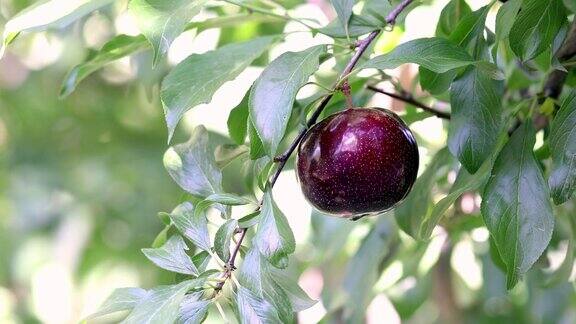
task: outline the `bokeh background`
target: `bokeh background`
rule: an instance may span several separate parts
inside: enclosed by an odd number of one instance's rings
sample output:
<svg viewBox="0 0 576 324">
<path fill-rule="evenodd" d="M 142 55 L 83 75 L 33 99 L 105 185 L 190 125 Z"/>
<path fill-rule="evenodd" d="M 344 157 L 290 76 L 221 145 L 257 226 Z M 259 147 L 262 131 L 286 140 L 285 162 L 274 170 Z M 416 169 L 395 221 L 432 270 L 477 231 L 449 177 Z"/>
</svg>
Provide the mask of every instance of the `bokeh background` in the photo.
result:
<svg viewBox="0 0 576 324">
<path fill-rule="evenodd" d="M 58 99 L 60 82 L 71 67 L 81 62 L 113 35 L 122 33 L 136 36 L 139 32 L 130 16 L 126 14 L 126 0 L 118 2 L 61 30 L 24 35 L 18 39 L 0 62 L 0 323 L 76 323 L 97 308 L 114 288 L 129 286 L 149 287 L 174 282 L 174 275 L 156 268 L 139 250 L 148 247 L 163 226 L 156 213 L 170 210 L 186 197 L 171 180 L 162 166 L 162 156 L 167 146 L 165 124 L 155 85 L 168 66 L 174 65 L 192 53 L 203 53 L 221 44 L 249 39 L 257 35 L 299 30 L 301 26 L 289 22 L 285 27 L 254 21 L 230 28 L 186 32 L 175 41 L 163 67 L 150 71 L 150 53 L 146 52 L 115 62 L 89 78 L 66 100 Z M 377 281 L 367 312 L 367 320 L 372 323 L 399 323 L 403 317 L 410 323 L 435 323 L 454 315 L 452 321 L 474 318 L 473 322 L 505 321 L 557 323 L 575 323 L 576 317 L 574 285 L 569 283 L 547 290 L 522 286 L 506 294 L 503 274 L 490 262 L 488 232 L 482 227 L 463 232 L 449 253 L 442 253 L 448 236 L 438 229 L 429 245 L 421 245 L 400 233 L 399 242 L 399 258 L 389 262 Z M 289 168 L 282 174 L 274 191 L 277 202 L 290 221 L 298 244 L 292 264 L 304 289 L 314 298 L 338 299 L 337 288 L 369 227 L 367 223 L 350 223 L 313 214 L 300 192 L 294 172 Z M 174 142 L 184 141 L 194 125 L 203 124 L 209 129 L 214 146 L 227 142 L 226 120 L 230 110 L 240 102 L 249 85 L 259 74 L 261 67 L 251 67 L 219 90 L 211 103 L 192 109 L 181 125 Z M 447 0 L 429 1 L 409 13 L 404 27 L 384 34 L 376 44 L 375 51 L 381 53 L 406 40 L 434 35 L 436 20 Z M 446 141 L 446 128 L 439 119 L 432 117 L 411 124 L 420 140 L 423 165 Z M 314 18 L 324 25 L 336 16 L 326 0 L 290 0 L 285 2 L 294 16 Z M 272 58 L 288 50 L 300 50 L 318 43 L 331 42 L 329 38 L 308 33 L 293 33 L 270 54 Z M 10 17 L 33 2 L 28 0 L 0 0 L 0 26 Z M 302 323 L 316 323 L 330 310 L 323 302 L 298 315 Z M 241 192 L 240 165 L 232 164 L 225 172 L 225 187 Z M 469 193 L 458 201 L 459 212 L 478 216 L 479 198 Z M 391 72 L 410 89 L 417 69 L 412 65 Z M 376 94 L 368 98 L 370 104 L 393 108 L 402 113 L 403 105 Z M 566 243 L 550 260 L 552 267 L 559 267 L 566 250 Z M 489 0 L 467 1 L 474 10 L 490 2 Z M 217 14 L 207 8 L 195 20 L 213 17 Z M 304 98 L 315 90 L 304 88 L 298 98 Z M 493 26 L 495 11 L 488 16 L 488 27 Z M 455 172 L 450 172 L 446 181 L 454 181 Z M 210 317 L 207 322 L 219 322 L 218 317 Z"/>
</svg>

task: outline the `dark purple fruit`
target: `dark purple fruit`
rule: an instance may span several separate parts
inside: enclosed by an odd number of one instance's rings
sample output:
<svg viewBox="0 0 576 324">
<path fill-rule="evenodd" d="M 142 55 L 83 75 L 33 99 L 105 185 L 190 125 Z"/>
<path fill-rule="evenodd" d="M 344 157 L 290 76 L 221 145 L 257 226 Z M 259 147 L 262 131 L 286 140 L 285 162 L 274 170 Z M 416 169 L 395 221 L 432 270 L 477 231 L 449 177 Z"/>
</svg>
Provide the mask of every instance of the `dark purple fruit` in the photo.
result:
<svg viewBox="0 0 576 324">
<path fill-rule="evenodd" d="M 312 127 L 305 136 L 298 149 L 297 172 L 302 190 L 308 201 L 320 211 L 342 217 L 358 218 L 367 214 L 376 214 L 390 209 L 400 202 L 409 192 L 417 176 L 419 161 L 418 147 L 413 134 L 401 119 L 391 111 L 379 108 L 356 108 L 343 111 L 328 117 Z"/>
</svg>

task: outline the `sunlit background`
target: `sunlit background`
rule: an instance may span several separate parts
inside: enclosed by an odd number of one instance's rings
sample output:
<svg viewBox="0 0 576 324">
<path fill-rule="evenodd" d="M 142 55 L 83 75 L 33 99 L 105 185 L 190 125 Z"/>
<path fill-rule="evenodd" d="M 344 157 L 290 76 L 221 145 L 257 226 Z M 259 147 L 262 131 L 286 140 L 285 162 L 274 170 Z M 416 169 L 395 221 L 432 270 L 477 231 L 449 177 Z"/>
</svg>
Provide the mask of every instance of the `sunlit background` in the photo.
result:
<svg viewBox="0 0 576 324">
<path fill-rule="evenodd" d="M 146 52 L 115 62 L 89 78 L 66 100 L 58 100 L 60 82 L 68 70 L 87 56 L 86 47 L 96 50 L 115 34 L 138 35 L 139 31 L 126 11 L 126 1 L 118 2 L 61 30 L 25 35 L 18 39 L 0 63 L 0 323 L 76 323 L 97 308 L 114 288 L 131 286 L 148 287 L 174 282 L 174 275 L 156 268 L 139 250 L 149 246 L 163 226 L 156 213 L 170 210 L 182 200 L 183 193 L 171 180 L 162 166 L 162 156 L 166 148 L 166 131 L 161 106 L 153 85 L 165 71 L 165 66 L 155 71 L 143 67 L 150 63 L 150 53 Z M 537 307 L 527 304 L 526 289 L 523 285 L 506 297 L 503 274 L 488 261 L 483 268 L 478 258 L 488 258 L 488 232 L 482 227 L 463 234 L 445 263 L 452 267 L 454 294 L 443 295 L 441 274 L 429 270 L 441 256 L 447 234 L 438 227 L 432 242 L 419 252 L 422 257 L 413 265 L 426 279 L 425 284 L 434 285 L 431 298 L 415 311 L 409 322 L 416 323 L 438 322 L 444 307 L 475 307 L 487 316 L 526 312 L 524 319 L 533 319 L 537 322 L 576 322 L 576 311 L 542 297 Z M 369 228 L 365 222 L 351 223 L 323 217 L 311 218 L 311 209 L 302 196 L 292 169 L 283 172 L 274 190 L 275 198 L 292 225 L 298 246 L 291 265 L 300 275 L 300 284 L 316 300 L 340 280 L 346 267 Z M 262 67 L 250 67 L 235 80 L 227 83 L 215 95 L 211 103 L 191 109 L 181 124 L 175 142 L 184 141 L 193 127 L 202 124 L 210 130 L 214 145 L 226 142 L 226 119 L 231 109 L 240 102 L 251 83 L 260 73 Z M 375 295 L 366 312 L 369 323 L 399 323 L 408 303 L 405 298 L 419 299 L 417 288 L 424 284 L 415 278 L 404 276 L 406 263 L 394 260 L 381 275 L 374 288 Z M 266 30 L 267 25 L 255 22 L 231 28 L 184 32 L 173 44 L 168 54 L 168 65 L 175 65 L 192 53 L 204 53 L 224 42 L 246 40 L 263 33 L 279 33 L 283 30 Z M 382 35 L 374 50 L 381 53 L 406 40 L 434 35 L 435 24 L 446 0 L 440 0 L 415 8 L 406 19 L 405 30 L 400 28 Z M 422 165 L 446 142 L 446 129 L 440 119 L 431 117 L 411 125 L 421 141 Z M 330 43 L 330 38 L 305 32 L 292 33 L 270 53 L 272 59 L 286 51 L 302 50 L 315 44 Z M 291 9 L 292 16 L 313 18 L 324 25 L 336 16 L 326 0 L 310 0 Z M 34 1 L 2 0 L 0 4 L 0 24 Z M 316 323 L 330 310 L 321 302 L 298 315 L 302 323 Z M 478 215 L 479 197 L 469 193 L 458 202 L 461 212 Z M 418 69 L 413 65 L 390 72 L 409 88 Z M 376 94 L 370 101 L 371 106 L 391 107 L 402 114 L 403 105 Z M 233 166 L 225 172 L 225 187 L 232 188 L 239 180 Z M 571 284 L 554 290 L 554 294 L 569 294 L 574 303 L 574 288 Z M 565 244 L 550 261 L 558 268 L 566 250 Z M 408 251 L 417 244 L 408 237 L 401 234 L 402 247 Z M 313 219 L 331 232 L 317 234 L 311 224 Z M 302 25 L 289 22 L 283 31 L 302 30 Z M 486 4 L 487 0 L 468 1 L 474 10 Z M 298 95 L 302 99 L 316 89 L 306 86 Z M 215 13 L 205 10 L 195 20 L 213 17 Z M 488 15 L 488 27 L 493 29 L 495 13 Z M 215 312 L 207 322 L 222 321 Z M 335 62 L 329 62 L 321 66 L 328 71 Z M 451 171 L 447 180 L 453 182 L 456 174 Z"/>
</svg>

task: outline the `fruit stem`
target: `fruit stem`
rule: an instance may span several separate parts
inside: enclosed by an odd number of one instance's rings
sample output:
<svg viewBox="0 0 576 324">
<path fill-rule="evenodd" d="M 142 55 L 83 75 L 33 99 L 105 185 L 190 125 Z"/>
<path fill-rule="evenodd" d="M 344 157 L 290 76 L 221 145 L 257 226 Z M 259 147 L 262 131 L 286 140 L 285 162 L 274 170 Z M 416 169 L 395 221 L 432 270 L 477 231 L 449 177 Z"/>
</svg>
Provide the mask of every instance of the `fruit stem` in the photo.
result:
<svg viewBox="0 0 576 324">
<path fill-rule="evenodd" d="M 393 98 L 413 105 L 436 116 L 436 117 L 449 120 L 452 117 L 449 113 L 438 110 L 435 108 L 430 107 L 420 102 L 413 98 L 413 96 L 409 93 L 404 93 L 400 94 L 388 92 L 384 90 L 368 84 L 367 89 L 372 91 L 386 95 Z"/>
<path fill-rule="evenodd" d="M 351 88 L 349 83 L 348 80 L 345 80 L 340 87 L 341 91 L 342 91 L 346 98 L 347 108 L 350 109 L 354 108 L 353 100 L 352 97 L 351 92 Z"/>
</svg>

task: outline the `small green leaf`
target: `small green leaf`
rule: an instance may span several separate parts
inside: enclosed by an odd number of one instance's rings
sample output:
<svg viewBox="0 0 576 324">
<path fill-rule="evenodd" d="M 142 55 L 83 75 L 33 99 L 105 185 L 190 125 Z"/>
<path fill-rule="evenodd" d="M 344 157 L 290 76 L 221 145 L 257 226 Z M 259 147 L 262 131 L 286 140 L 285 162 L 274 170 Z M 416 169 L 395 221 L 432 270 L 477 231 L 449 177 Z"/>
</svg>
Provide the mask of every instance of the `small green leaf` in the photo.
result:
<svg viewBox="0 0 576 324">
<path fill-rule="evenodd" d="M 201 274 L 205 271 L 208 265 L 211 258 L 210 254 L 206 251 L 201 251 L 201 252 L 193 256 L 191 259 L 193 263 Z"/>
<path fill-rule="evenodd" d="M 243 156 L 248 152 L 248 148 L 244 145 L 240 145 L 224 144 L 216 147 L 215 153 L 214 153 L 217 166 L 221 169 L 223 169 L 235 160 Z"/>
<path fill-rule="evenodd" d="M 452 32 L 456 27 L 459 21 L 465 16 L 472 12 L 465 0 L 451 0 L 443 9 L 440 15 L 436 29 L 436 36 L 441 37 L 448 38 Z"/>
<path fill-rule="evenodd" d="M 176 183 L 182 188 L 195 196 L 206 197 L 212 194 L 222 192 L 222 178 L 221 171 L 216 167 L 214 156 L 208 145 L 208 135 L 206 130 L 202 125 L 195 128 L 190 139 L 187 143 L 180 144 L 170 148 L 166 152 L 163 159 L 165 168 Z"/>
<path fill-rule="evenodd" d="M 457 46 L 448 40 L 443 38 L 420 38 L 400 45 L 391 52 L 386 54 L 374 57 L 360 66 L 361 69 L 369 68 L 384 69 L 392 69 L 406 63 L 414 63 L 431 71 L 438 73 L 443 73 L 455 69 L 479 63 L 470 56 L 464 49 Z M 498 68 L 490 63 L 486 62 L 486 68 L 490 67 L 497 75 Z"/>
<path fill-rule="evenodd" d="M 268 273 L 269 277 L 272 281 L 278 285 L 278 288 L 284 291 L 292 306 L 292 310 L 295 312 L 300 312 L 309 308 L 315 305 L 318 301 L 313 300 L 309 297 L 305 291 L 303 291 L 296 280 L 288 276 L 284 270 L 279 270 L 271 268 Z"/>
<path fill-rule="evenodd" d="M 198 247 L 203 250 L 209 251 L 211 247 L 207 224 L 207 220 L 204 213 L 196 214 L 194 211 L 194 207 L 190 202 L 185 202 L 174 209 L 170 215 L 171 219 L 178 230 Z"/>
<path fill-rule="evenodd" d="M 164 227 L 164 228 L 156 237 L 153 242 L 152 245 L 153 248 L 157 248 L 165 244 L 168 239 L 168 233 L 171 227 L 171 224 L 169 224 Z M 168 220 L 170 221 L 169 217 L 168 215 Z"/>
<path fill-rule="evenodd" d="M 161 248 L 152 248 L 142 249 L 142 251 L 148 259 L 161 268 L 171 271 L 184 274 L 194 275 L 198 275 L 199 272 L 186 252 L 188 248 L 181 236 L 175 235 L 170 238 Z"/>
<path fill-rule="evenodd" d="M 110 63 L 121 58 L 137 52 L 144 49 L 148 46 L 144 37 L 138 36 L 118 35 L 109 41 L 93 56 L 88 60 L 72 68 L 72 69 L 63 80 L 60 92 L 60 97 L 63 98 L 69 95 L 76 89 L 77 85 L 87 77 Z"/>
<path fill-rule="evenodd" d="M 205 279 L 196 279 L 185 281 L 176 285 L 166 286 L 161 286 L 151 289 L 146 297 L 138 303 L 131 313 L 122 323 L 125 324 L 143 324 L 166 323 L 172 323 L 178 318 L 180 305 L 184 299 L 186 293 L 193 288 L 199 288 L 203 286 Z"/>
<path fill-rule="evenodd" d="M 421 66 L 419 68 L 419 79 L 421 87 L 432 94 L 435 95 L 441 94 L 448 90 L 452 82 L 457 75 L 457 71 L 453 70 L 443 73 L 436 73 L 429 70 Z"/>
<path fill-rule="evenodd" d="M 255 204 L 257 203 L 247 198 L 232 194 L 226 193 L 220 193 L 216 194 L 213 194 L 203 199 L 212 203 L 219 203 L 224 205 L 233 206 L 237 206 L 251 204 Z"/>
<path fill-rule="evenodd" d="M 238 280 L 241 286 L 246 288 L 260 297 L 264 296 L 264 291 L 266 287 L 265 280 L 267 272 L 271 270 L 269 264 L 260 253 L 255 246 L 248 251 L 240 268 L 238 274 Z"/>
<path fill-rule="evenodd" d="M 146 290 L 139 288 L 119 288 L 114 290 L 110 296 L 106 299 L 96 312 L 88 316 L 85 320 L 91 319 L 120 311 L 132 310 L 136 305 L 140 301 L 146 298 L 148 294 Z"/>
<path fill-rule="evenodd" d="M 37 32 L 53 28 L 62 28 L 96 10 L 110 4 L 114 0 L 77 0 L 73 1 L 59 0 L 51 0 L 33 4 L 16 15 L 6 22 L 3 33 L 3 40 L 0 46 L 0 58 L 2 57 L 6 47 L 15 40 L 18 35 L 23 32 Z"/>
<path fill-rule="evenodd" d="M 269 260 L 275 267 L 284 268 L 287 266 L 286 261 L 287 256 L 295 251 L 295 240 L 291 229 L 285 216 L 278 208 L 273 200 L 271 192 L 269 191 L 264 193 L 260 219 L 255 237 L 254 242 L 261 254 Z"/>
<path fill-rule="evenodd" d="M 548 139 L 549 146 L 553 162 L 553 168 L 549 180 L 549 184 L 552 191 L 552 196 L 556 204 L 561 204 L 569 200 L 572 196 L 576 187 L 576 95 L 576 91 L 572 91 L 561 104 L 561 107 L 551 124 L 550 129 L 550 135 Z"/>
<path fill-rule="evenodd" d="M 549 191 L 541 170 L 534 156 L 533 149 L 535 141 L 535 132 L 531 122 L 526 122 L 516 130 L 495 161 L 492 173 L 484 192 L 481 209 L 484 220 L 502 259 L 506 265 L 507 273 L 507 285 L 509 289 L 513 288 L 520 279 L 536 261 L 547 247 L 551 237 L 554 225 L 554 219 L 549 198 Z"/>
<path fill-rule="evenodd" d="M 248 136 L 250 144 L 249 153 L 251 160 L 257 160 L 262 157 L 266 155 L 262 142 L 255 128 L 252 120 L 249 117 L 247 121 Z"/>
<path fill-rule="evenodd" d="M 192 1 L 186 0 L 131 0 L 129 6 L 129 11 L 135 19 L 140 30 L 145 36 L 154 49 L 154 55 L 153 64 L 156 65 L 159 61 L 161 57 L 167 53 L 174 39 L 184 31 L 186 26 L 195 15 L 198 14 L 208 0 L 196 0 Z"/>
<path fill-rule="evenodd" d="M 345 15 L 340 15 L 326 26 L 319 29 L 319 32 L 334 38 L 342 38 L 357 37 L 382 28 L 386 25 L 383 17 L 387 15 L 392 10 L 392 6 L 388 1 L 372 0 L 365 0 L 361 13 L 358 15 L 352 13 L 347 21 L 347 25 L 343 24 L 342 19 Z M 352 1 L 350 0 L 334 0 L 333 3 L 337 1 L 342 2 Z M 404 15 L 401 15 L 398 20 L 399 21 L 403 20 Z"/>
<path fill-rule="evenodd" d="M 240 229 L 241 228 L 247 228 L 251 227 L 255 225 L 259 222 L 260 217 L 260 211 L 256 211 L 254 212 L 249 214 L 245 216 L 244 216 L 238 220 Z"/>
<path fill-rule="evenodd" d="M 509 0 L 505 3 L 504 3 L 498 11 L 496 18 L 495 32 L 496 34 L 496 44 L 500 40 L 507 39 L 514 23 L 517 15 L 520 10 L 521 5 L 523 0 Z"/>
<path fill-rule="evenodd" d="M 448 150 L 444 148 L 435 155 L 424 171 L 417 179 L 411 191 L 402 203 L 396 208 L 394 213 L 398 226 L 405 232 L 414 238 L 419 239 L 420 228 L 432 204 L 432 198 L 431 193 L 433 185 L 436 181 L 438 174 L 447 170 L 446 166 L 450 164 L 453 159 Z"/>
<path fill-rule="evenodd" d="M 483 37 L 485 22 L 489 7 L 485 6 L 478 10 L 467 14 L 455 25 L 451 33 L 447 38 L 453 43 L 463 48 L 468 48 L 479 39 Z M 453 70 L 442 73 L 435 73 L 421 66 L 419 69 L 420 75 L 420 82 L 423 88 L 433 94 L 440 94 L 448 90 L 451 83 L 457 75 L 456 70 Z M 486 62 L 482 64 L 488 63 L 488 69 L 494 70 L 490 63 Z M 499 74 L 493 78 L 503 78 Z M 454 1 L 450 3 L 456 3 L 459 1 Z M 479 61 L 476 65 L 481 64 Z"/>
<path fill-rule="evenodd" d="M 301 52 L 287 52 L 281 55 L 268 65 L 254 84 L 251 90 L 249 100 L 250 118 L 267 154 L 271 157 L 275 157 L 280 142 L 284 136 L 292 110 L 296 95 L 300 89 L 308 80 L 311 75 L 319 69 L 320 56 L 326 52 L 326 45 L 317 45 Z"/>
<path fill-rule="evenodd" d="M 510 46 L 514 53 L 523 61 L 531 60 L 549 48 L 564 22 L 566 21 L 566 12 L 561 0 L 524 0 L 520 11 L 510 30 L 509 36 Z"/>
<path fill-rule="evenodd" d="M 340 22 L 346 33 L 348 33 L 348 25 L 350 18 L 352 15 L 352 11 L 355 1 L 356 0 L 330 0 L 338 16 Z"/>
<path fill-rule="evenodd" d="M 230 137 L 236 144 L 240 145 L 244 144 L 247 134 L 248 121 L 249 111 L 248 104 L 250 91 L 248 91 L 241 101 L 236 107 L 232 109 L 229 115 L 227 122 L 228 130 Z"/>
<path fill-rule="evenodd" d="M 235 78 L 257 58 L 262 55 L 274 41 L 275 37 L 260 37 L 246 42 L 229 44 L 215 50 L 200 54 L 191 55 L 171 70 L 162 83 L 161 96 L 164 107 L 165 114 L 170 140 L 178 123 L 186 111 L 198 105 L 210 102 L 214 93 L 226 82 Z"/>
<path fill-rule="evenodd" d="M 227 261 L 230 257 L 230 243 L 235 231 L 238 227 L 238 221 L 234 219 L 230 219 L 221 226 L 218 230 L 215 235 L 214 242 L 214 248 L 216 253 L 222 260 Z"/>
<path fill-rule="evenodd" d="M 176 323 L 183 324 L 193 324 L 202 323 L 206 317 L 208 312 L 209 307 L 211 304 L 211 300 L 201 300 L 203 293 L 193 293 L 186 296 L 180 306 L 178 319 Z"/>
<path fill-rule="evenodd" d="M 449 194 L 435 204 L 431 212 L 427 214 L 421 225 L 420 232 L 420 237 L 425 240 L 430 238 L 433 230 L 449 207 L 454 204 L 463 193 L 470 191 L 479 189 L 486 181 L 486 179 L 489 175 L 491 166 L 492 164 L 486 161 L 482 168 L 479 169 L 476 173 L 472 175 L 467 172 L 465 168 L 461 168 L 457 177 L 457 179 Z"/>
<path fill-rule="evenodd" d="M 474 40 L 479 37 L 483 37 L 483 32 L 485 28 L 485 24 L 487 15 L 489 11 L 490 6 L 485 6 L 467 15 L 459 22 L 454 30 L 449 37 L 450 41 L 459 46 L 464 48 L 468 48 L 470 44 L 474 43 Z"/>
<path fill-rule="evenodd" d="M 247 288 L 240 286 L 237 291 L 236 299 L 241 323 L 252 324 L 278 323 L 282 323 L 273 305 L 268 301 L 263 298 L 256 295 Z"/>
<path fill-rule="evenodd" d="M 448 146 L 451 152 L 463 165 L 471 173 L 475 173 L 494 150 L 502 124 L 502 98 L 504 91 L 503 83 L 492 79 L 481 70 L 470 66 L 464 74 L 454 81 L 451 87 L 450 101 L 451 105 L 451 120 L 448 133 Z"/>
</svg>

